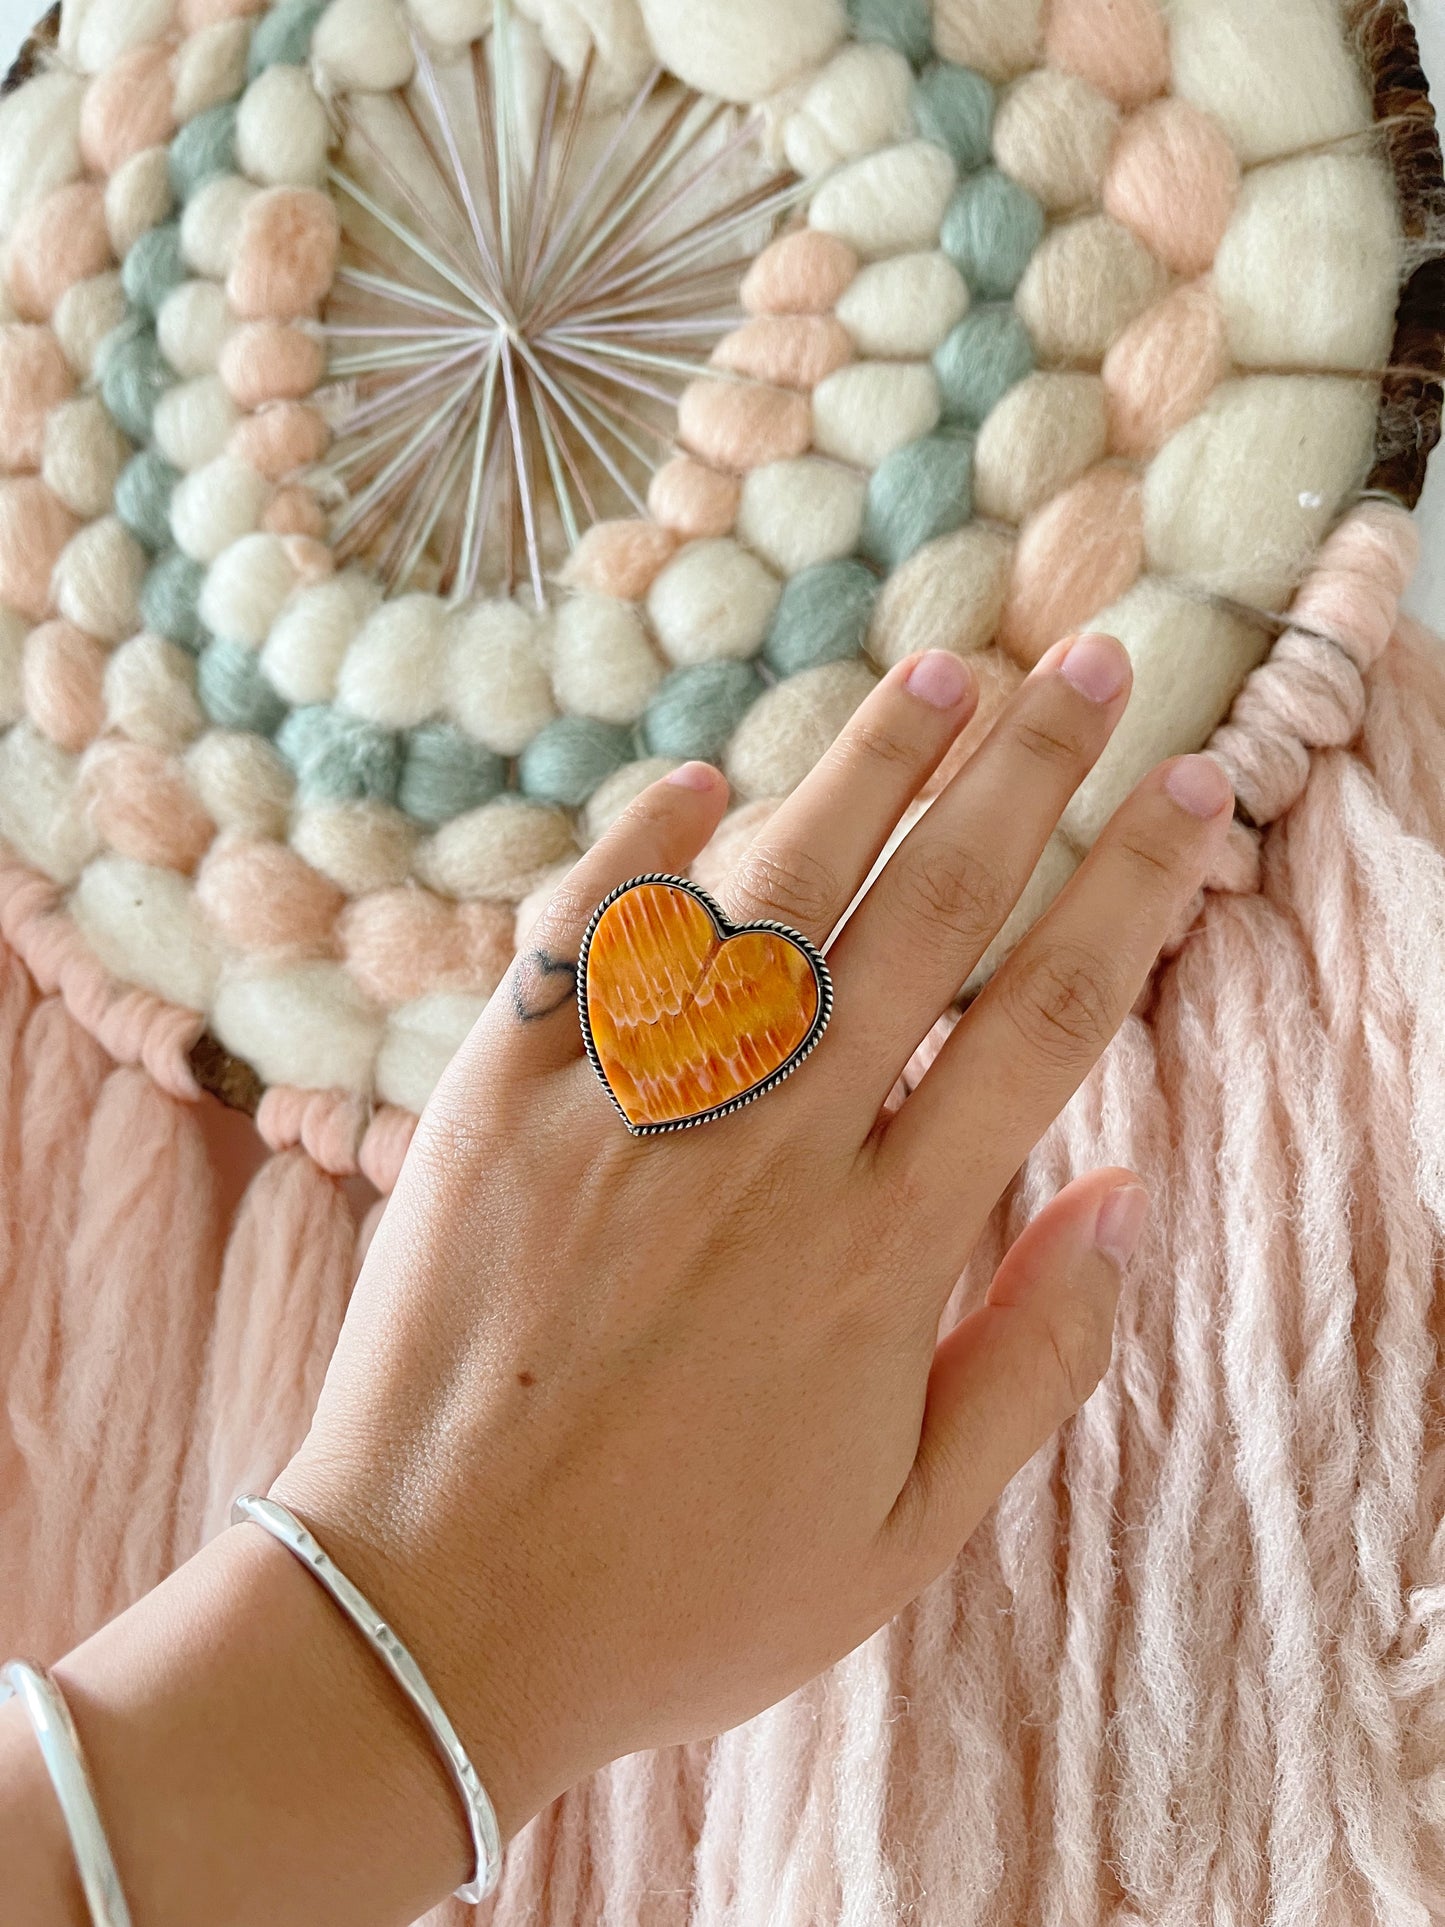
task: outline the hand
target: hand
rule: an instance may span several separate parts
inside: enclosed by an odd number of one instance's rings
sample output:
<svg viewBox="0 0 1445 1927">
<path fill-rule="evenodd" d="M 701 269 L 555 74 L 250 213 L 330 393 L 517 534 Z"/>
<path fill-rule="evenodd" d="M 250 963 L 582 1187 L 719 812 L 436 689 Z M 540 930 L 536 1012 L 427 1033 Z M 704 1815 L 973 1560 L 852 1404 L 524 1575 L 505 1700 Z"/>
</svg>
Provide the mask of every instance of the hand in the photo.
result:
<svg viewBox="0 0 1445 1927">
<path fill-rule="evenodd" d="M 984 1302 L 938 1344 L 944 1306 L 1000 1192 L 1111 1039 L 1226 833 L 1231 795 L 1214 763 L 1193 757 L 1154 772 L 1125 804 L 1069 887 L 977 999 L 916 1091 L 893 1115 L 884 1106 L 903 1066 L 1004 922 L 1072 792 L 1102 750 L 1127 701 L 1128 660 L 1117 643 L 1091 637 L 1046 655 L 982 745 L 904 839 L 830 949 L 836 1013 L 818 1049 L 794 1077 L 756 1105 L 693 1132 L 630 1139 L 584 1057 L 573 995 L 578 944 L 597 901 L 633 874 L 685 869 L 715 829 L 727 801 L 719 775 L 694 764 L 649 789 L 570 874 L 434 1097 L 366 1262 L 306 1445 L 275 1487 L 408 1641 L 470 1749 L 508 1833 L 589 1770 L 625 1752 L 708 1735 L 758 1712 L 857 1645 L 948 1565 L 1010 1476 L 1088 1395 L 1107 1365 L 1118 1276 L 1143 1220 L 1144 1194 L 1126 1171 L 1095 1172 L 1060 1195 L 1009 1252 Z M 974 707 L 968 666 L 937 653 L 904 663 L 881 682 L 812 775 L 773 815 L 724 895 L 735 919 L 777 918 L 824 944 Z"/>
</svg>

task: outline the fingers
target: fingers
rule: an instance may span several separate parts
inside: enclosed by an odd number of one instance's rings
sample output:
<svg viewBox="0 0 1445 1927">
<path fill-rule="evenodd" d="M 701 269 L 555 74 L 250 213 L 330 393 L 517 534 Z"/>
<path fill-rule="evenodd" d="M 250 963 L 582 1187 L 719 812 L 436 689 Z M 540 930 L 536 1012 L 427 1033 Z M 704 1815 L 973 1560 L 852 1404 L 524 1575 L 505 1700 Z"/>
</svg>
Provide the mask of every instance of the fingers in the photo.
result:
<svg viewBox="0 0 1445 1927">
<path fill-rule="evenodd" d="M 905 1059 L 954 997 L 1018 900 L 1071 795 L 1101 753 L 1125 707 L 1130 683 L 1130 661 L 1119 642 L 1100 635 L 1063 641 L 1046 655 L 1000 717 L 985 741 L 896 850 L 833 947 L 838 1023 L 854 1040 L 852 1063 L 860 1080 L 860 1106 L 870 1123 Z"/>
<path fill-rule="evenodd" d="M 811 773 L 778 809 L 740 863 L 723 896 L 723 906 L 737 922 L 771 919 L 786 923 L 821 947 L 847 910 L 898 823 L 971 715 L 977 702 L 977 679 L 968 663 L 947 651 L 931 651 L 898 664 L 873 690 Z"/>
<path fill-rule="evenodd" d="M 1066 1188 L 1028 1227 L 1006 1256 L 983 1304 L 937 1347 L 914 1468 L 887 1526 L 885 1551 L 902 1560 L 906 1586 L 917 1590 L 950 1563 L 1009 1480 L 1093 1392 L 1108 1367 L 1120 1279 L 1145 1225 L 1149 1198 L 1132 1173 L 1115 1170 L 1092 1173 Z"/>
<path fill-rule="evenodd" d="M 958 1025 L 927 1075 L 888 1128 L 877 1153 L 883 1180 L 906 1169 L 916 1181 L 952 1197 L 967 1184 L 984 1203 L 995 1198 L 1093 1066 L 1133 1006 L 1164 941 L 1200 884 L 1227 831 L 1233 799 L 1220 767 L 1208 756 L 1192 756 L 1155 770 L 1122 805 L 1066 889 L 1010 956 Z"/>
</svg>

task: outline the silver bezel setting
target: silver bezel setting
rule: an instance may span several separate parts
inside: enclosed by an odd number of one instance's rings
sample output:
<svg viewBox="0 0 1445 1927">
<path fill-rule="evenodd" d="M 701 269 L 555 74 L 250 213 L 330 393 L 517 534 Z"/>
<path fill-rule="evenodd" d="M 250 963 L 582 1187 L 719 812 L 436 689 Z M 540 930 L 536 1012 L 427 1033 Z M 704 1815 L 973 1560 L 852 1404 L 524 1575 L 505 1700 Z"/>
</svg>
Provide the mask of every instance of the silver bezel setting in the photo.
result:
<svg viewBox="0 0 1445 1927">
<path fill-rule="evenodd" d="M 664 873 L 646 873 L 615 887 L 595 908 L 582 939 L 577 968 L 577 998 L 583 1045 L 596 1076 L 631 1136 L 639 1137 L 674 1133 L 731 1115 L 767 1094 L 792 1075 L 817 1046 L 833 1013 L 832 979 L 822 953 L 806 938 L 786 924 L 769 920 L 734 924 L 706 892 L 685 877 Z M 589 1019 L 586 969 L 593 937 L 604 913 L 624 895 L 643 885 L 664 885 L 688 894 L 706 910 L 722 944 L 733 937 L 758 932 L 780 936 L 802 952 L 813 973 L 817 994 L 817 1011 L 807 1034 L 785 1061 L 761 1083 L 719 1105 L 670 1121 L 638 1125 L 629 1120 L 611 1087 L 597 1051 Z"/>
</svg>

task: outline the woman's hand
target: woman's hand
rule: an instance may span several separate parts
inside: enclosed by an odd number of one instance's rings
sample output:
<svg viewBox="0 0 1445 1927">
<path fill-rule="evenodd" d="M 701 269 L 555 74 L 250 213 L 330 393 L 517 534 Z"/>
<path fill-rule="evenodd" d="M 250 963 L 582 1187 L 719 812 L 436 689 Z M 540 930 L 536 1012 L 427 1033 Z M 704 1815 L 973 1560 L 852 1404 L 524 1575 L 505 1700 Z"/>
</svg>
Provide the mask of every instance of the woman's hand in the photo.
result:
<svg viewBox="0 0 1445 1927">
<path fill-rule="evenodd" d="M 1107 1365 L 1118 1276 L 1141 1226 L 1145 1197 L 1127 1172 L 1096 1172 L 1059 1196 L 1007 1256 L 985 1301 L 939 1344 L 943 1307 L 998 1195 L 1114 1034 L 1227 830 L 1230 791 L 1214 763 L 1193 757 L 1154 772 L 1125 804 L 1067 890 L 978 998 L 915 1093 L 892 1115 L 884 1107 L 907 1059 L 964 982 L 1022 890 L 1071 793 L 1102 750 L 1127 701 L 1128 661 L 1117 643 L 1094 637 L 1052 650 L 974 755 L 900 844 L 830 949 L 836 1013 L 801 1071 L 754 1107 L 680 1135 L 631 1139 L 584 1058 L 573 991 L 579 942 L 596 903 L 631 875 L 684 870 L 715 830 L 727 801 L 721 777 L 694 764 L 648 790 L 567 879 L 430 1105 L 357 1287 L 308 1442 L 275 1487 L 404 1636 L 455 1721 L 510 1833 L 560 1790 L 615 1755 L 711 1734 L 764 1708 L 863 1640 L 948 1565 L 1009 1477 L 1088 1395 Z M 880 684 L 815 771 L 773 816 L 724 895 L 734 919 L 779 919 L 823 945 L 974 707 L 972 673 L 951 655 L 904 662 Z M 458 1820 L 456 1879 L 469 1872 Z"/>
</svg>

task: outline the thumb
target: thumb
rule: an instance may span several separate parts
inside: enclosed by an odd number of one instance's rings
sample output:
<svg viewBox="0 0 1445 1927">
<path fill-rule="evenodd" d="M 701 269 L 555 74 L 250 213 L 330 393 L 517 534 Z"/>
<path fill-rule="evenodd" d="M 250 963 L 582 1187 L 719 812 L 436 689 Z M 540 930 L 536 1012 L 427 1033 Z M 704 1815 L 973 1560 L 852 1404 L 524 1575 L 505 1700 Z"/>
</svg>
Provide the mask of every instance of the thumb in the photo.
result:
<svg viewBox="0 0 1445 1927">
<path fill-rule="evenodd" d="M 890 1522 L 934 1576 L 951 1562 L 1010 1478 L 1091 1395 L 1109 1366 L 1120 1279 L 1144 1227 L 1149 1197 L 1137 1178 L 1125 1170 L 1105 1170 L 1078 1179 L 1052 1200 L 1010 1248 L 983 1302 L 938 1345 L 930 1375 L 918 1453 Z"/>
</svg>

